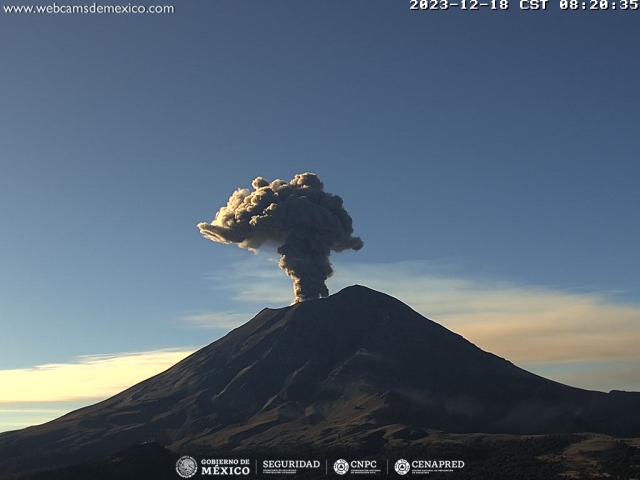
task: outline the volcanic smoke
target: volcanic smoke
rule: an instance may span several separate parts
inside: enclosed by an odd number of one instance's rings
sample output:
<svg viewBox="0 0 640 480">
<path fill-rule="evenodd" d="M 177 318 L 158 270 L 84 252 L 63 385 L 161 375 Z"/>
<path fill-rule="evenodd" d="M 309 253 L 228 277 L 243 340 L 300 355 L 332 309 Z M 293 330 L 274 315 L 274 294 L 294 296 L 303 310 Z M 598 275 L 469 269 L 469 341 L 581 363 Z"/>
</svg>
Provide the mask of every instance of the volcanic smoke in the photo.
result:
<svg viewBox="0 0 640 480">
<path fill-rule="evenodd" d="M 262 177 L 255 178 L 252 183 L 253 191 L 246 189 L 238 189 L 231 195 L 226 206 L 219 209 L 211 223 L 202 222 L 197 225 L 202 235 L 215 242 L 230 244 L 255 252 L 263 245 L 274 245 L 281 256 L 279 265 L 294 282 L 295 303 L 328 296 L 328 290 L 325 281 L 332 275 L 333 271 L 329 258 L 332 250 L 338 252 L 349 249 L 358 250 L 364 246 L 360 237 L 353 237 L 352 219 L 344 208 L 341 197 L 324 191 L 324 185 L 315 173 L 297 174 L 289 183 L 278 179 L 270 182 Z"/>
</svg>

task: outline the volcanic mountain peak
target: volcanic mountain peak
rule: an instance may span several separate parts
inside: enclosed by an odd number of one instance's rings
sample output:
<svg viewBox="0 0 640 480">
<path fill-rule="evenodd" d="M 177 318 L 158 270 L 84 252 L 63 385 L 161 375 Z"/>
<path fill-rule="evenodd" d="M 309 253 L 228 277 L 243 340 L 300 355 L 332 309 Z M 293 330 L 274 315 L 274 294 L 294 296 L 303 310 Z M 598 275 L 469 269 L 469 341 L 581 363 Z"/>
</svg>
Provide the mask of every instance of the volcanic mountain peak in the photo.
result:
<svg viewBox="0 0 640 480">
<path fill-rule="evenodd" d="M 347 444 L 381 447 L 426 436 L 433 429 L 452 432 L 529 433 L 600 432 L 623 436 L 640 436 L 640 394 L 591 392 L 558 384 L 525 371 L 503 359 L 482 350 L 455 333 L 427 319 L 393 297 L 356 284 L 324 299 L 310 300 L 279 309 L 263 309 L 253 319 L 164 372 L 134 386 L 109 399 L 37 427 L 0 434 L 0 470 L 11 471 L 25 461 L 35 467 L 72 456 L 109 453 L 150 439 L 174 449 L 196 448 L 239 450 L 259 447 L 294 448 L 334 447 Z"/>
</svg>

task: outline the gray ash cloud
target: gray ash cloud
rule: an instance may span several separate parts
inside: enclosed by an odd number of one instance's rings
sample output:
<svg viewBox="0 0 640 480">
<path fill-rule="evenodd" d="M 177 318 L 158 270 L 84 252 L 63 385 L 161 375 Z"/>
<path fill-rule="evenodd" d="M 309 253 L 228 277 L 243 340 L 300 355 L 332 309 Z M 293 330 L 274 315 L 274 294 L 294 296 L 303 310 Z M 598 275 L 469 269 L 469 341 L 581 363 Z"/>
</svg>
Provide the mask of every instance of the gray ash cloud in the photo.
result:
<svg viewBox="0 0 640 480">
<path fill-rule="evenodd" d="M 329 296 L 325 281 L 334 273 L 329 259 L 332 251 L 338 252 L 349 249 L 358 250 L 363 246 L 362 239 L 353 236 L 352 218 L 345 209 L 341 198 L 325 191 L 320 178 L 314 173 L 297 174 L 289 183 L 278 179 L 270 182 L 262 177 L 254 178 L 251 189 L 238 189 L 231 195 L 226 206 L 219 209 L 211 223 L 202 222 L 197 225 L 202 235 L 215 242 L 233 244 L 254 252 L 264 245 L 273 245 L 281 256 L 279 265 L 294 282 L 294 303 Z"/>
</svg>

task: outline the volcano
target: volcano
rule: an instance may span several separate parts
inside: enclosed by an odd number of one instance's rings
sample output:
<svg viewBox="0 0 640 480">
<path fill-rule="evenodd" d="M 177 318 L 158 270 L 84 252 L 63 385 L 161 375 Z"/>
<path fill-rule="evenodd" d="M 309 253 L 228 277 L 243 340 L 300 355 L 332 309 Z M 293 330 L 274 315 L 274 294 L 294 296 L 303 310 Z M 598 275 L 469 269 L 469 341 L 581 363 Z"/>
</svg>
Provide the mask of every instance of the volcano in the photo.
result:
<svg viewBox="0 0 640 480">
<path fill-rule="evenodd" d="M 640 436 L 640 393 L 588 391 L 559 384 L 526 371 L 497 356 L 484 351 L 457 334 L 424 317 L 391 296 L 360 286 L 351 286 L 325 299 L 311 300 L 280 309 L 264 309 L 251 320 L 162 373 L 140 383 L 107 400 L 42 425 L 0 434 L 0 472 L 7 473 L 61 465 L 98 455 L 107 455 L 126 447 L 152 441 L 178 452 L 194 448 L 237 453 L 251 448 L 306 449 L 363 446 L 378 448 L 410 443 L 427 435 L 429 431 L 531 434 L 590 432 L 621 436 Z"/>
</svg>

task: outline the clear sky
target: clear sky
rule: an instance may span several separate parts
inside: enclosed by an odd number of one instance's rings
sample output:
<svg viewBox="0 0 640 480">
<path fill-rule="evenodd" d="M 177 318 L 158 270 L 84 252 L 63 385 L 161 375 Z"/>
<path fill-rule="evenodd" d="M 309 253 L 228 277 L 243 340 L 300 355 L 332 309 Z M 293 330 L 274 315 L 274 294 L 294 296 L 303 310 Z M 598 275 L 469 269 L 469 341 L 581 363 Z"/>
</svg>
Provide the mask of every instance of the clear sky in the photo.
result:
<svg viewBox="0 0 640 480">
<path fill-rule="evenodd" d="M 164 15 L 0 14 L 0 431 L 37 423 L 112 394 L 167 367 L 190 352 L 211 342 L 265 307 L 287 306 L 292 297 L 291 282 L 276 266 L 274 252 L 252 253 L 203 239 L 195 224 L 210 220 L 237 187 L 249 187 L 254 176 L 287 180 L 302 172 L 317 172 L 328 191 L 342 196 L 365 248 L 332 256 L 336 274 L 327 284 L 332 292 L 355 282 L 390 293 L 481 347 L 536 373 L 583 388 L 640 390 L 640 264 L 639 245 L 640 57 L 638 53 L 640 11 L 561 11 L 556 0 L 543 11 L 521 11 L 513 0 L 508 11 L 411 11 L 409 0 L 244 1 L 228 0 L 165 0 L 176 12 Z"/>
</svg>

